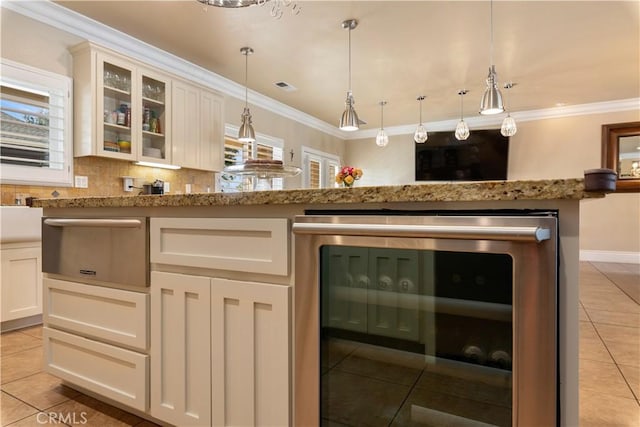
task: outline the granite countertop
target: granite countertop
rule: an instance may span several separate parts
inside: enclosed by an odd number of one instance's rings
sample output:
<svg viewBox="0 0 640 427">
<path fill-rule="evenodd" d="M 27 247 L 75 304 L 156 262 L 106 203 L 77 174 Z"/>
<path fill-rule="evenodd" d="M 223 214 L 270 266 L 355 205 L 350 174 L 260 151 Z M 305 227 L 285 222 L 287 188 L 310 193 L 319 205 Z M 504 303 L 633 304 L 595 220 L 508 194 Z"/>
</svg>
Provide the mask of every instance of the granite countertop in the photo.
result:
<svg viewBox="0 0 640 427">
<path fill-rule="evenodd" d="M 367 187 L 320 189 L 305 189 L 235 193 L 207 193 L 125 196 L 44 199 L 35 199 L 32 206 L 47 208 L 90 208 L 113 207 L 168 207 L 262 205 L 378 203 L 395 202 L 432 202 L 538 200 L 598 198 L 605 196 L 605 192 L 585 191 L 583 178 L 570 179 L 466 182 Z"/>
</svg>

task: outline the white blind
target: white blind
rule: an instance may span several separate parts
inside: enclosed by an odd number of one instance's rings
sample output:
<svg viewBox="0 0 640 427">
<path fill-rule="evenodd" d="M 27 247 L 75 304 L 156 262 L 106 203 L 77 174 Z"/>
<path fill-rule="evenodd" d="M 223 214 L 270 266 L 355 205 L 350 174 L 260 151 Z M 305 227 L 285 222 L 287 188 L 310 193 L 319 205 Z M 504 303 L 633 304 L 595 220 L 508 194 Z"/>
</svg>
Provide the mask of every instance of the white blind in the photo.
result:
<svg viewBox="0 0 640 427">
<path fill-rule="evenodd" d="M 309 162 L 309 188 L 321 188 L 321 162 L 316 160 L 311 159 Z"/>
</svg>

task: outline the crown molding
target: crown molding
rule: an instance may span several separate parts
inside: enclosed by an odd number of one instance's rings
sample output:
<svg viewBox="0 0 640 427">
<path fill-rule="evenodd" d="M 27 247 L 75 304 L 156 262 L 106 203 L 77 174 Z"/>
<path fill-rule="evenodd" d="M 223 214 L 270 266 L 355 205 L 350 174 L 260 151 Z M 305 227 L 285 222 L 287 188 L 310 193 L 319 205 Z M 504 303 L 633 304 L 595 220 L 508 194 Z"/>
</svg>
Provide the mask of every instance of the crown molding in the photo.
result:
<svg viewBox="0 0 640 427">
<path fill-rule="evenodd" d="M 640 98 L 631 98 L 627 99 L 584 104 L 516 112 L 510 114 L 517 122 L 523 122 L 592 114 L 606 113 L 635 110 L 640 112 Z M 470 128 L 484 128 L 496 126 L 500 126 L 506 114 L 499 114 L 491 116 L 473 116 L 464 118 Z M 425 126 L 429 132 L 444 131 L 454 131 L 459 119 L 430 122 L 424 122 Z M 414 134 L 417 124 L 389 127 L 384 127 L 388 136 Z M 356 139 L 375 138 L 379 129 L 369 129 L 361 131 L 356 131 L 348 134 L 345 139 L 350 140 Z"/>
<path fill-rule="evenodd" d="M 244 101 L 244 86 L 115 29 L 47 0 L 2 0 L 1 7 L 8 9 L 43 23 L 114 50 L 148 64 L 171 72 L 180 77 L 200 84 L 223 94 Z M 345 140 L 359 139 L 375 137 L 379 129 L 370 129 L 352 132 L 341 131 L 337 127 L 257 92 L 249 90 L 251 105 L 259 107 L 335 137 Z M 572 116 L 633 110 L 640 110 L 640 98 L 627 99 L 516 112 L 511 115 L 519 122 L 566 117 Z M 480 128 L 501 125 L 504 114 L 495 116 L 477 116 L 465 118 L 470 127 Z M 425 122 L 428 131 L 443 131 L 455 129 L 458 119 L 452 119 L 435 122 Z M 385 128 L 389 136 L 413 134 L 416 124 L 410 124 Z"/>
</svg>

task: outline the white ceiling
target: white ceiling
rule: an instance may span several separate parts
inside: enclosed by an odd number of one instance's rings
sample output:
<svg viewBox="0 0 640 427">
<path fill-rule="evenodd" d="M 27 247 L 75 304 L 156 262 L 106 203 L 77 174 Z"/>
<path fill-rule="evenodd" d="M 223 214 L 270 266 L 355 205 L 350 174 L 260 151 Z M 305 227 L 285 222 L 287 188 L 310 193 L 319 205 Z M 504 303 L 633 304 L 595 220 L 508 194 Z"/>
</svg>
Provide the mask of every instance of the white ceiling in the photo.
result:
<svg viewBox="0 0 640 427">
<path fill-rule="evenodd" d="M 355 17 L 361 23 L 352 33 L 352 84 L 358 115 L 370 123 L 362 129 L 380 127 L 380 99 L 388 101 L 385 111 L 385 127 L 412 124 L 418 121 L 418 95 L 425 94 L 423 118 L 425 122 L 455 119 L 460 111 L 459 89 L 466 88 L 469 92 L 465 99 L 465 116 L 476 116 L 490 60 L 490 3 L 486 1 L 301 1 L 302 12 L 296 16 L 287 13 L 279 20 L 272 18 L 268 7 L 255 6 L 238 9 L 205 7 L 195 0 L 167 1 L 90 1 L 74 0 L 57 3 L 244 85 L 244 57 L 240 53 L 240 47 L 249 46 L 256 51 L 249 59 L 249 88 L 336 126 L 343 109 L 348 82 L 348 33 L 340 27 L 343 20 Z M 518 84 L 507 93 L 507 105 L 513 112 L 640 97 L 640 1 L 494 1 L 494 59 L 500 85 L 510 80 Z M 276 81 L 285 81 L 299 90 L 287 93 L 273 85 Z"/>
</svg>

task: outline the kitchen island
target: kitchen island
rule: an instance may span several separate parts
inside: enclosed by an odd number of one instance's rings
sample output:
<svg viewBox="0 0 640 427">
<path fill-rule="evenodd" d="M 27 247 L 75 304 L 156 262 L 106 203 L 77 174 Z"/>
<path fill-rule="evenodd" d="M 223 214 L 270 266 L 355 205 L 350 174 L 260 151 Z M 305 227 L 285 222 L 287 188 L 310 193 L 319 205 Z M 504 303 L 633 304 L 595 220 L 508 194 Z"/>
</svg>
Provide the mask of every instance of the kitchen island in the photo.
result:
<svg viewBox="0 0 640 427">
<path fill-rule="evenodd" d="M 301 256 L 290 227 L 293 219 L 310 211 L 417 211 L 421 212 L 464 211 L 557 211 L 559 222 L 558 312 L 560 403 L 561 425 L 578 425 L 578 255 L 579 201 L 584 198 L 604 197 L 604 193 L 585 191 L 581 178 L 536 181 L 505 181 L 260 192 L 77 198 L 36 200 L 34 204 L 44 208 L 45 217 L 70 218 L 150 217 L 150 249 L 151 283 L 148 323 L 151 337 L 142 339 L 138 346 L 122 344 L 122 353 L 141 360 L 137 371 L 144 373 L 150 363 L 150 374 L 129 390 L 127 384 L 75 381 L 63 359 L 57 359 L 64 349 L 79 345 L 76 338 L 100 341 L 102 337 L 83 326 L 77 330 L 57 326 L 47 312 L 59 307 L 45 304 L 45 327 L 53 332 L 51 348 L 46 353 L 48 370 L 84 391 L 91 392 L 138 414 L 172 424 L 214 425 L 239 424 L 301 425 L 295 412 L 295 338 L 292 334 L 300 320 L 293 304 L 296 290 L 295 257 Z M 49 275 L 44 294 L 50 293 L 49 302 L 70 291 L 61 276 Z M 268 309 L 244 314 L 233 312 L 245 302 Z M 85 280 L 77 284 L 76 293 L 92 288 L 85 285 L 112 285 Z M 110 338 L 96 344 L 99 348 L 118 343 Z M 253 399 L 246 399 L 246 387 L 251 387 Z M 129 292 L 133 289 L 113 289 L 118 292 Z M 195 323 L 209 327 L 194 328 Z M 113 393 L 120 386 L 123 393 Z"/>
</svg>

